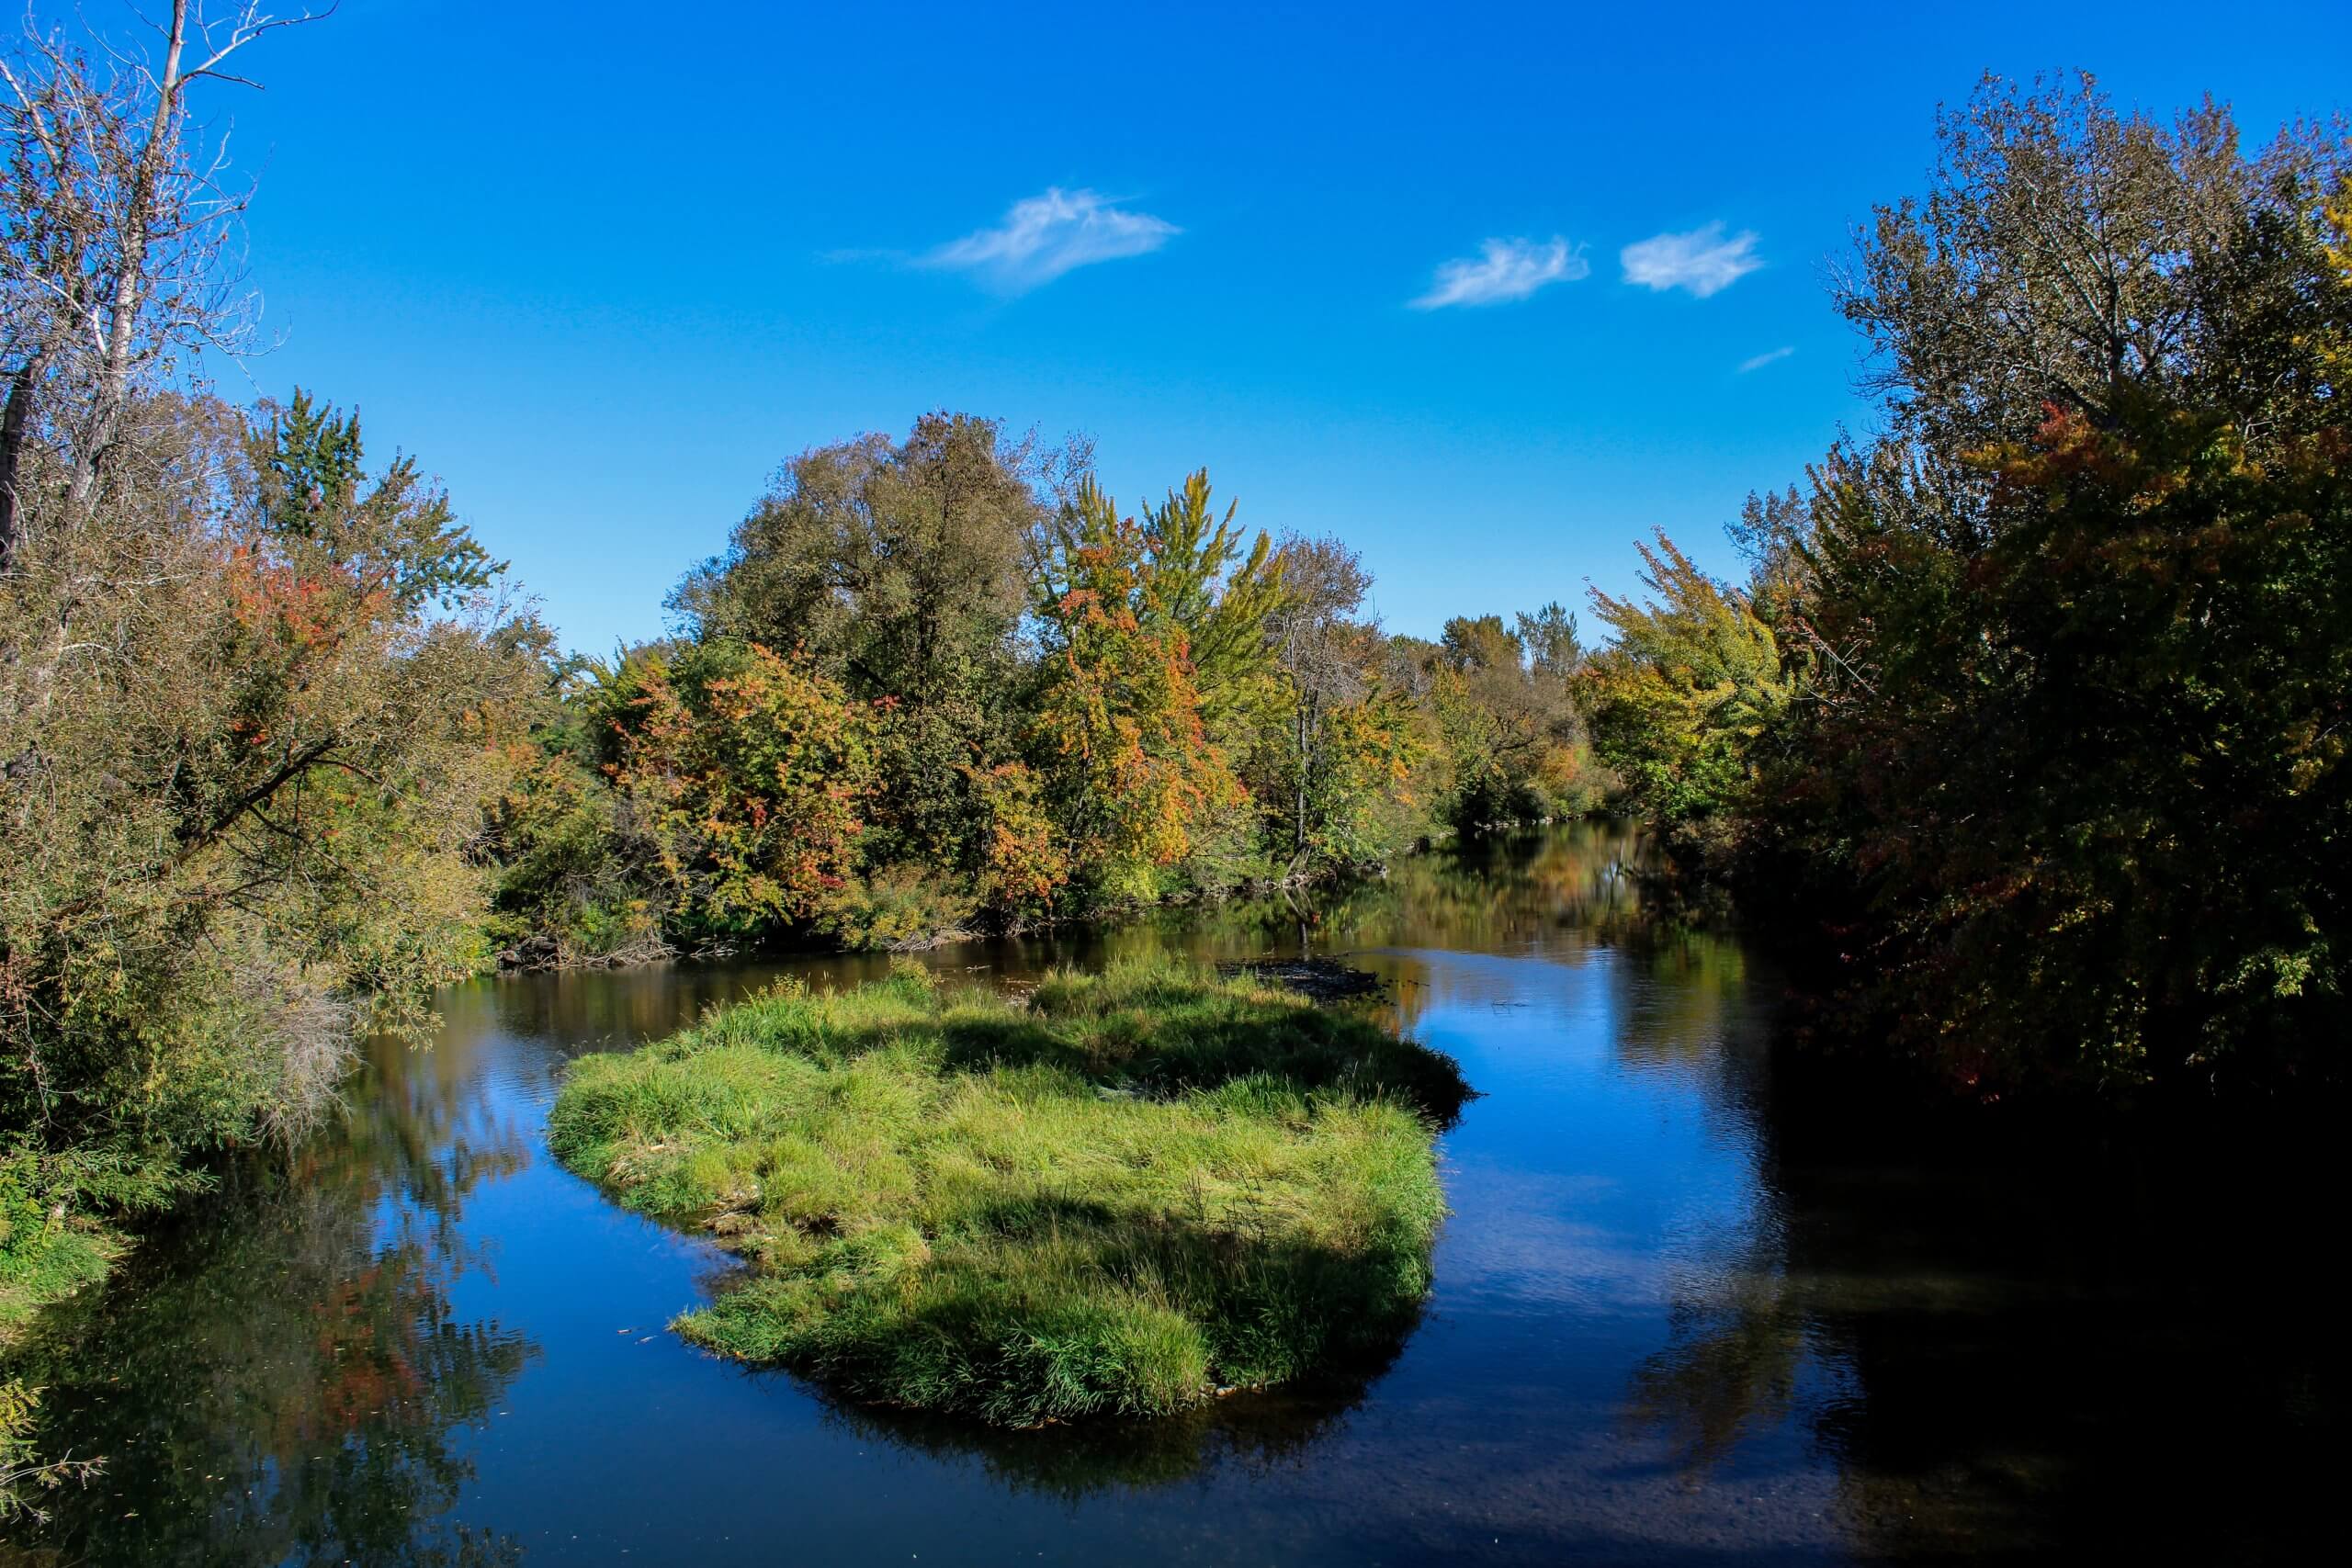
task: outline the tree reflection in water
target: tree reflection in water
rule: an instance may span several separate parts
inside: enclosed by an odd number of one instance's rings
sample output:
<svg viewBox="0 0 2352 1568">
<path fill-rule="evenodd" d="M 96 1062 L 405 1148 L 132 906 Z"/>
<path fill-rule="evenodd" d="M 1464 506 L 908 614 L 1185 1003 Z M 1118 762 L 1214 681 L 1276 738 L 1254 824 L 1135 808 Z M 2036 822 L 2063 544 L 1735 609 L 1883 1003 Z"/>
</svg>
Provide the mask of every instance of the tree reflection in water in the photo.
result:
<svg viewBox="0 0 2352 1568">
<path fill-rule="evenodd" d="M 1736 1016 L 1710 1025 L 1695 1012 L 1715 987 L 1681 985 L 1672 1022 L 1629 1008 L 1622 1047 L 1634 1064 L 1688 1059 L 1713 1075 L 1713 1113 L 1754 1141 L 1750 1201 L 1728 1223 L 1695 1230 L 1667 1274 L 1670 1338 L 1630 1376 L 1625 1405 L 1630 1427 L 1663 1440 L 1692 1484 L 1732 1461 L 1744 1440 L 1795 1420 L 1836 1467 L 1844 1528 L 1862 1556 L 1889 1560 L 2046 1561 L 2052 1553 L 2171 1561 L 2300 1561 L 2334 1537 L 2332 1456 L 2342 1451 L 2347 1367 L 2342 1337 L 2295 1319 L 2335 1294 L 2312 1240 L 2340 1212 L 2342 1172 L 2237 1140 L 2205 1118 L 2187 1129 L 2126 1122 L 2021 1126 L 1855 1094 L 1839 1075 L 1744 1046 Z M 1677 1043 L 1712 1033 L 1721 1048 L 1685 1054 Z"/>
<path fill-rule="evenodd" d="M 141 1563 L 320 1562 L 472 1564 L 516 1561 L 514 1544 L 445 1517 L 471 1474 L 464 1432 L 493 1418 L 513 1380 L 538 1353 L 530 1341 L 493 1322 L 461 1321 L 450 1299 L 459 1277 L 487 1263 L 460 1235 L 461 1207 L 478 1186 L 520 1168 L 529 1150 L 514 1128 L 489 1123 L 456 1064 L 400 1063 L 397 1093 L 355 1092 L 349 1125 L 324 1134 L 289 1162 L 243 1161 L 224 1171 L 222 1189 L 145 1242 L 118 1282 L 55 1315 L 31 1359 L 33 1379 L 46 1384 L 44 1441 L 52 1450 L 105 1455 L 106 1470 L 83 1491 L 60 1494 L 40 1561 Z"/>
<path fill-rule="evenodd" d="M 639 1230 L 560 1171 L 527 1170 L 554 1079 L 569 1055 L 656 1037 L 787 969 L 822 986 L 874 977 L 887 960 L 843 958 L 541 976 L 457 989 L 436 1051 L 380 1056 L 349 1118 L 288 1167 L 255 1161 L 138 1252 L 119 1281 L 53 1315 L 32 1374 L 50 1384 L 42 1447 L 108 1457 L 98 1482 L 52 1497 L 58 1524 L 0 1562 L 481 1563 L 534 1559 L 658 1561 L 969 1557 L 1352 1562 L 1477 1555 L 1484 1561 L 2294 1560 L 2331 1536 L 2346 1381 L 2334 1264 L 2345 1183 L 2316 1134 L 2300 1164 L 2277 1148 L 2040 1126 L 1991 1148 L 1980 1116 L 1954 1135 L 1850 1090 L 1850 1064 L 1804 1078 L 1769 1051 L 1776 981 L 1729 931 L 1662 921 L 1645 910 L 1629 834 L 1581 827 L 1527 842 L 1416 857 L 1358 886 L 940 951 L 930 959 L 960 978 L 1022 985 L 1046 966 L 1170 952 L 1213 962 L 1313 952 L 1378 972 L 1392 1021 L 1462 1055 L 1487 1097 L 1446 1137 L 1451 1220 L 1429 1319 L 1396 1359 L 1316 1395 L 1239 1396 L 1179 1420 L 1003 1432 L 808 1401 L 806 1385 L 685 1354 L 652 1326 L 709 1289 L 717 1255 Z M 510 1273 L 491 1293 L 476 1236 L 504 1235 Z M 492 1443 L 538 1337 L 550 1348 Z"/>
</svg>

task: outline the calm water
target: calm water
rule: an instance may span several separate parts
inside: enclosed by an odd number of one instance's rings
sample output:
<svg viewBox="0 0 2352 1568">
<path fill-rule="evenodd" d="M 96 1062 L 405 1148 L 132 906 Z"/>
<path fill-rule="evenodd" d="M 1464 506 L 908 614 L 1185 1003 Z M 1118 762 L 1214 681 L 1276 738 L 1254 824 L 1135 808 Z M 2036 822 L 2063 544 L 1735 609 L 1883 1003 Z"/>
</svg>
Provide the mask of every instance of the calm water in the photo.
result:
<svg viewBox="0 0 2352 1568">
<path fill-rule="evenodd" d="M 730 1269 L 714 1247 L 618 1212 L 548 1156 L 543 1119 L 567 1061 L 653 1037 L 786 968 L 842 984 L 880 968 L 861 960 L 487 980 L 449 993 L 434 1050 L 379 1049 L 342 1124 L 285 1169 L 232 1172 L 218 1200 L 153 1237 L 115 1283 L 58 1314 L 37 1374 L 51 1385 L 47 1447 L 107 1456 L 107 1472 L 0 1559 L 111 1563 L 434 1562 L 1796 1562 L 2131 1553 L 2144 1561 L 2280 1561 L 2331 1532 L 2342 1487 L 2341 1211 L 2301 1178 L 2232 1165 L 2222 1179 L 2093 1147 L 2054 1162 L 1929 1156 L 1911 1135 L 1777 1085 L 1763 1054 L 1777 987 L 1730 940 L 1661 934 L 1642 923 L 1620 835 L 1580 829 L 1474 860 L 1428 856 L 1303 920 L 1283 906 L 1228 909 L 1050 942 L 971 944 L 930 958 L 985 984 L 1134 952 L 1342 953 L 1391 982 L 1393 1021 L 1458 1056 L 1481 1094 L 1442 1145 L 1451 1206 L 1428 1314 L 1388 1366 L 1311 1398 L 1237 1397 L 1199 1421 L 999 1435 L 832 1404 L 788 1375 L 748 1372 L 681 1346 L 662 1326 Z"/>
</svg>

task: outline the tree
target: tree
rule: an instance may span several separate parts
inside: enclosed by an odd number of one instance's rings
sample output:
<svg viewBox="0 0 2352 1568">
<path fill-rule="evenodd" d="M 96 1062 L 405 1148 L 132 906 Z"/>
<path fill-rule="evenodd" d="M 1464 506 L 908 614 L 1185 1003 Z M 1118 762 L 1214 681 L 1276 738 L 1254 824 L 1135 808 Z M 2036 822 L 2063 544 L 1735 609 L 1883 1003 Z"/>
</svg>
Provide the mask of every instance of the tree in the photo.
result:
<svg viewBox="0 0 2352 1568">
<path fill-rule="evenodd" d="M 1614 642 L 1587 660 L 1578 677 L 1581 699 L 1597 753 L 1618 775 L 1627 798 L 1655 821 L 1682 823 L 1706 818 L 1742 805 L 1751 769 L 1751 748 L 1780 718 L 1790 694 L 1776 639 L 1744 594 L 1708 577 L 1659 530 L 1655 546 L 1636 545 L 1645 566 L 1641 581 L 1652 597 L 1642 603 L 1591 590 L 1594 614 L 1615 633 Z"/>
<path fill-rule="evenodd" d="M 1035 558 L 1033 604 L 1041 655 L 1035 734 L 1073 863 L 1113 897 L 1151 897 L 1158 891 L 1156 874 L 1186 859 L 1220 809 L 1240 806 L 1244 793 L 1225 751 L 1210 735 L 1207 705 L 1196 682 L 1187 623 L 1217 625 L 1218 597 L 1201 589 L 1196 573 L 1205 552 L 1183 534 L 1149 531 L 1119 511 L 1090 479 L 1042 534 Z M 1157 547 L 1165 540 L 1176 550 L 1172 570 L 1163 577 Z"/>
<path fill-rule="evenodd" d="M 876 790 L 875 711 L 805 664 L 755 645 L 717 639 L 645 660 L 614 778 L 644 809 L 671 882 L 673 916 L 702 939 L 740 937 L 816 921 L 850 886 L 858 867 L 865 811 Z"/>
<path fill-rule="evenodd" d="M 689 574 L 671 598 L 694 636 L 801 649 L 815 670 L 870 700 L 889 695 L 910 705 L 939 701 L 1006 656 L 1025 603 L 1021 550 L 1038 505 L 1025 471 L 1035 465 L 1035 444 L 1007 443 L 998 423 L 963 414 L 925 414 L 902 444 L 875 434 L 803 453 L 783 466 L 773 487 L 737 528 L 729 551 Z"/>
<path fill-rule="evenodd" d="M 2126 397 L 2154 395 L 2229 409 L 2251 430 L 2267 402 L 2293 402 L 2314 386 L 2312 350 L 2277 327 L 2297 310 L 2297 282 L 2308 270 L 2309 210 L 2339 183 L 2347 153 L 2340 135 L 2320 126 L 2284 134 L 2257 159 L 2244 157 L 2229 111 L 2209 101 L 2165 128 L 2143 114 L 2119 114 L 2087 73 L 2018 85 L 1989 74 L 1963 107 L 1938 117 L 1939 158 L 1927 199 L 1880 207 L 1836 293 L 1875 354 L 1868 384 L 1881 391 L 1894 433 L 1949 464 L 1993 443 L 2030 439 L 2050 403 L 2102 422 L 2119 418 Z"/>
<path fill-rule="evenodd" d="M 0 1125 L 48 1149 L 113 1140 L 150 1156 L 300 1127 L 324 1100 L 356 1029 L 414 1019 L 424 986 L 467 972 L 477 959 L 484 880 L 465 853 L 500 767 L 498 739 L 532 679 L 535 626 L 480 591 L 450 615 L 429 616 L 399 591 L 423 569 L 404 542 L 443 536 L 418 519 L 446 513 L 446 501 L 396 471 L 328 506 L 313 536 L 286 535 L 245 455 L 262 437 L 219 404 L 160 397 L 136 406 L 122 441 L 167 487 L 109 490 L 90 515 L 34 536 L 0 585 L 0 745 L 8 824 L 0 871 L 0 1026 L 9 1043 L 0 1076 Z"/>
<path fill-rule="evenodd" d="M 1408 705 L 1381 679 L 1385 646 L 1375 626 L 1355 621 L 1372 582 L 1358 556 L 1336 537 L 1285 539 L 1277 554 L 1283 599 L 1266 623 L 1281 691 L 1259 748 L 1272 757 L 1252 773 L 1265 780 L 1261 798 L 1284 836 L 1283 875 L 1292 879 L 1377 857 L 1392 846 L 1394 806 L 1409 804 L 1408 785 L 1425 750 Z"/>
<path fill-rule="evenodd" d="M 1521 612 L 1515 616 L 1518 641 L 1523 649 L 1532 672 L 1541 679 L 1564 681 L 1571 677 L 1582 660 L 1583 653 L 1577 616 L 1555 601 L 1532 615 Z"/>
<path fill-rule="evenodd" d="M 275 18 L 249 0 L 209 13 L 199 0 L 172 0 L 152 55 L 97 40 L 103 66 L 62 38 L 30 27 L 11 59 L 0 62 L 0 136 L 6 138 L 5 240 L 0 240 L 0 372 L 9 389 L 0 418 L 0 570 L 6 569 L 25 531 L 29 443 L 41 431 L 74 518 L 95 508 L 101 479 L 124 452 L 125 421 L 142 386 L 175 374 L 175 356 L 200 346 L 237 351 L 246 339 L 250 320 L 227 247 L 249 194 L 225 185 L 225 147 L 204 148 L 191 123 L 190 91 L 203 80 L 251 84 L 229 69 L 233 57 L 266 33 L 314 19 L 312 12 Z"/>
<path fill-rule="evenodd" d="M 251 432 L 249 454 L 259 487 L 258 504 L 273 531 L 288 544 L 334 561 L 370 592 L 385 594 L 395 614 L 413 615 L 432 604 L 453 609 L 469 594 L 490 588 L 505 570 L 456 518 L 447 496 L 426 484 L 413 457 L 399 456 L 364 492 L 364 452 L 357 412 L 344 416 L 297 389 L 285 408 L 265 407 L 270 423 Z"/>
<path fill-rule="evenodd" d="M 1160 506 L 1144 514 L 1149 584 L 1139 604 L 1148 627 L 1162 638 L 1181 632 L 1206 721 L 1218 731 L 1245 719 L 1251 706 L 1265 697 L 1272 667 L 1266 634 L 1267 622 L 1284 606 L 1283 562 L 1272 554 L 1271 536 L 1261 531 L 1244 554 L 1245 535 L 1233 525 L 1238 503 L 1229 504 L 1222 520 L 1215 521 L 1206 470 L 1189 476 L 1181 491 L 1171 491 Z"/>
<path fill-rule="evenodd" d="M 2207 105 L 2169 130 L 2114 111 L 2086 80 L 2022 91 L 1994 82 L 1940 128 L 1945 153 L 1928 200 L 1883 210 L 1841 300 L 1878 349 L 1888 438 L 1832 452 L 1805 495 L 1758 500 L 1735 530 L 1755 569 L 1747 594 L 1677 588 L 1696 616 L 1634 614 L 1624 669 L 1604 671 L 1593 724 L 1668 815 L 1731 816 L 1742 887 L 1777 931 L 1809 931 L 1835 982 L 1829 1019 L 1989 1095 L 2052 1083 L 2109 1093 L 2152 1085 L 2256 1088 L 2341 1076 L 2348 812 L 2339 748 L 2352 637 L 2338 600 L 2352 526 L 2340 478 L 2348 444 L 2339 385 L 2352 299 L 2342 261 L 2345 148 L 2322 133 L 2296 132 L 2246 159 L 2226 112 Z M 1789 696 L 1731 731 L 1689 721 L 1708 679 L 1660 682 L 1674 661 L 1645 651 L 1739 611 L 1770 620 Z"/>
<path fill-rule="evenodd" d="M 997 423 L 963 414 L 926 413 L 900 444 L 876 434 L 806 452 L 785 466 L 773 488 L 737 528 L 729 552 L 688 574 L 670 601 L 696 638 L 744 640 L 804 659 L 810 669 L 864 702 L 889 702 L 879 795 L 870 803 L 870 857 L 960 865 L 973 853 L 967 764 L 992 765 L 1012 750 L 1010 717 L 998 695 L 1015 682 L 1016 637 L 1027 601 L 1023 556 L 1046 490 L 1085 464 L 1082 445 L 1046 453 L 1031 439 L 1009 441 Z"/>
</svg>

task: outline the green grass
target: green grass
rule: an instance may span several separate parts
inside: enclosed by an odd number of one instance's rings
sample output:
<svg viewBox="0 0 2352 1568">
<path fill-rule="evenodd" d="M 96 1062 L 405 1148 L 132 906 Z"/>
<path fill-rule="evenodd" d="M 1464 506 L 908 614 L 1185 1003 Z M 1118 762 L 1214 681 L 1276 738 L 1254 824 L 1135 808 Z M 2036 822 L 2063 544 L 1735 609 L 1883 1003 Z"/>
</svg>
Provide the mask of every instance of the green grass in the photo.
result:
<svg viewBox="0 0 2352 1568">
<path fill-rule="evenodd" d="M 750 1279 L 677 1323 L 685 1337 L 732 1357 L 791 1367 L 853 1398 L 1020 1425 L 1099 1414 L 1160 1415 L 1199 1404 L 1228 1387 L 1268 1387 L 1392 1348 L 1427 1295 L 1431 1242 L 1443 1213 L 1431 1134 L 1469 1093 L 1452 1061 L 1353 1016 L 1167 967 L 1121 967 L 1103 976 L 1056 974 L 1021 1003 L 981 992 L 941 993 L 917 971 L 838 996 L 782 988 L 711 1015 L 684 1033 L 630 1055 L 585 1057 L 572 1066 L 553 1111 L 550 1140 L 559 1157 L 648 1215 L 708 1228 L 753 1261 Z"/>
</svg>

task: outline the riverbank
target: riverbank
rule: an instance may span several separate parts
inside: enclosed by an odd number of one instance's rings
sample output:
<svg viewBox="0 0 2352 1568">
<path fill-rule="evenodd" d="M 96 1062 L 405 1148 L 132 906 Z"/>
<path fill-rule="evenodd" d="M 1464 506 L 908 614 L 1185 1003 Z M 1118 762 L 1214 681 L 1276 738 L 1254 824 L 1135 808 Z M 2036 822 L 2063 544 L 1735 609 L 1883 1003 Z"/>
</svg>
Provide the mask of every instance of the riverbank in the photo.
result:
<svg viewBox="0 0 2352 1568">
<path fill-rule="evenodd" d="M 579 947 L 557 931 L 533 931 L 500 946 L 495 936 L 481 972 L 501 974 L 626 968 L 673 961 L 715 962 L 754 956 L 794 958 L 833 953 L 920 954 L 955 944 L 1006 937 L 1031 937 L 1083 927 L 1114 925 L 1152 914 L 1306 895 L 1386 879 L 1391 867 L 1387 859 L 1369 859 L 1276 878 L 1250 877 L 1223 887 L 1188 886 L 1155 899 L 1129 898 L 1072 905 L 1061 911 L 982 917 L 968 898 L 956 902 L 956 912 L 940 923 L 922 923 L 903 931 L 895 927 L 869 941 L 848 941 L 840 934 L 798 930 L 762 938 L 728 937 L 676 945 L 659 932 L 639 932 L 621 947 L 609 950 Z M 1397 857 L 1421 855 L 1453 837 L 1422 837 Z"/>
<path fill-rule="evenodd" d="M 0 1161 L 0 1522 L 34 1510 L 34 1494 L 89 1469 L 70 1461 L 41 1462 L 32 1436 L 39 1414 L 40 1390 L 19 1378 L 13 1364 L 17 1346 L 39 1312 L 104 1279 L 130 1244 L 119 1234 L 69 1212 L 62 1202 L 44 1211 L 18 1167 L 28 1162 L 21 1158 Z"/>
<path fill-rule="evenodd" d="M 1100 1414 L 1169 1415 L 1240 1388 L 1270 1388 L 1392 1349 L 1430 1285 L 1430 1251 L 1443 1208 L 1430 1140 L 1469 1093 L 1452 1061 L 1353 1016 L 1323 1011 L 1274 991 L 1163 966 L 1125 965 L 1099 976 L 1056 973 L 1023 998 L 945 990 L 917 970 L 835 996 L 779 987 L 631 1055 L 586 1057 L 573 1067 L 552 1112 L 549 1142 L 559 1158 L 643 1213 L 707 1230 L 752 1262 L 751 1279 L 677 1323 L 686 1337 L 729 1356 L 797 1369 L 854 1399 L 1021 1425 Z"/>
</svg>

